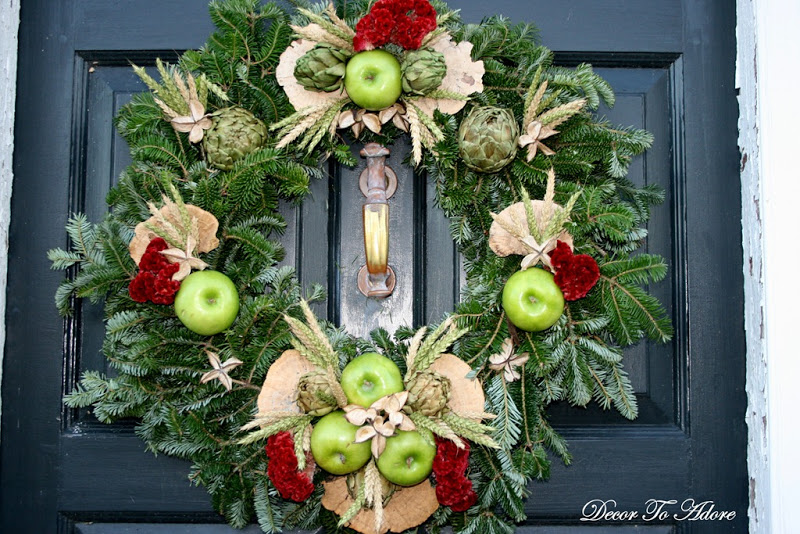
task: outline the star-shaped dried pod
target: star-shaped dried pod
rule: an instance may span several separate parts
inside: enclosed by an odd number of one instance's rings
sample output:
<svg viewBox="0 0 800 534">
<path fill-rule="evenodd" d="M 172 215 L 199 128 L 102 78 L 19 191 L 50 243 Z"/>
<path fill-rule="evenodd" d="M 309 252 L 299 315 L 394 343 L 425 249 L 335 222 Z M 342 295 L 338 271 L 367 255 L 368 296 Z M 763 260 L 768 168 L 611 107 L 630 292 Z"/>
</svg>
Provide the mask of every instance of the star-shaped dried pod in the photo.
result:
<svg viewBox="0 0 800 534">
<path fill-rule="evenodd" d="M 386 124 L 391 120 L 394 125 L 399 129 L 407 133 L 409 132 L 409 122 L 406 116 L 406 108 L 402 103 L 398 102 L 378 113 L 382 124 Z"/>
<path fill-rule="evenodd" d="M 192 143 L 199 143 L 203 138 L 204 134 L 204 130 L 210 129 L 212 125 L 210 114 L 206 114 L 203 105 L 196 99 L 189 100 L 190 115 L 186 116 L 176 116 L 171 119 L 171 124 L 176 131 L 184 133 L 189 133 L 189 141 Z"/>
<path fill-rule="evenodd" d="M 520 147 L 527 147 L 527 161 L 531 161 L 539 150 L 544 154 L 550 156 L 556 154 L 554 151 L 542 143 L 542 140 L 553 136 L 559 132 L 548 126 L 544 126 L 540 121 L 534 120 L 527 126 L 526 133 L 520 136 L 518 142 Z"/>
<path fill-rule="evenodd" d="M 390 421 L 386 421 L 383 416 L 377 416 L 371 422 L 371 424 L 363 426 L 357 430 L 355 438 L 355 443 L 362 443 L 372 439 L 371 448 L 372 455 L 376 458 L 380 456 L 385 449 L 386 443 L 386 438 L 395 434 L 395 427 Z"/>
<path fill-rule="evenodd" d="M 180 281 L 184 279 L 190 274 L 193 269 L 198 270 L 203 270 L 209 267 L 207 263 L 200 259 L 193 256 L 197 245 L 197 238 L 188 235 L 185 251 L 178 248 L 171 248 L 161 251 L 161 254 L 165 256 L 170 262 L 179 264 L 179 270 L 172 276 L 172 280 L 176 281 Z"/>
<path fill-rule="evenodd" d="M 211 351 L 207 351 L 209 361 L 213 369 L 207 372 L 201 377 L 200 382 L 206 383 L 217 378 L 229 392 L 232 389 L 233 379 L 227 374 L 233 369 L 244 363 L 235 357 L 228 358 L 225 362 L 222 362 L 217 354 Z"/>
<path fill-rule="evenodd" d="M 381 410 L 385 413 L 388 420 L 394 426 L 404 431 L 415 430 L 416 427 L 411 419 L 404 413 L 403 409 L 408 399 L 409 394 L 408 390 L 383 397 L 374 403 L 371 407 Z"/>
<path fill-rule="evenodd" d="M 405 110 L 404 106 L 398 102 L 376 113 L 368 111 L 364 109 L 354 110 L 346 110 L 341 112 L 337 120 L 337 129 L 344 129 L 351 128 L 354 137 L 358 138 L 365 128 L 377 134 L 381 133 L 383 125 L 391 121 L 399 128 L 408 133 L 408 123 L 403 117 Z"/>
<path fill-rule="evenodd" d="M 358 426 L 364 425 L 368 421 L 373 421 L 377 416 L 377 411 L 373 408 L 367 408 L 357 405 L 348 405 L 344 407 L 346 421 Z"/>
<path fill-rule="evenodd" d="M 549 253 L 556 248 L 557 242 L 556 238 L 551 238 L 546 240 L 541 244 L 537 243 L 535 239 L 531 236 L 527 236 L 519 240 L 529 249 L 529 254 L 525 255 L 521 263 L 521 270 L 525 270 L 535 265 L 540 262 L 547 267 L 552 269 Z"/>
<path fill-rule="evenodd" d="M 371 404 L 369 408 L 356 405 L 349 405 L 344 408 L 346 420 L 350 423 L 362 427 L 357 430 L 355 442 L 360 443 L 372 440 L 371 448 L 373 456 L 377 458 L 384 450 L 386 443 L 386 438 L 394 435 L 396 429 L 406 431 L 415 430 L 416 426 L 413 422 L 402 410 L 408 398 L 408 390 L 382 397 Z"/>
<path fill-rule="evenodd" d="M 513 342 L 510 338 L 506 338 L 503 342 L 500 352 L 491 356 L 489 359 L 490 362 L 489 367 L 496 371 L 502 371 L 504 377 L 507 382 L 512 382 L 519 379 L 521 375 L 515 367 L 521 367 L 528 361 L 529 357 L 528 353 L 515 354 Z"/>
<path fill-rule="evenodd" d="M 156 102 L 162 110 L 170 119 L 170 123 L 175 130 L 182 133 L 189 133 L 189 142 L 196 143 L 201 141 L 204 135 L 204 130 L 210 129 L 212 125 L 210 115 L 206 113 L 205 108 L 199 97 L 195 80 L 191 73 L 186 73 L 186 84 L 177 70 L 173 73 L 174 85 L 189 111 L 189 115 L 181 115 L 160 99 L 155 98 Z"/>
</svg>

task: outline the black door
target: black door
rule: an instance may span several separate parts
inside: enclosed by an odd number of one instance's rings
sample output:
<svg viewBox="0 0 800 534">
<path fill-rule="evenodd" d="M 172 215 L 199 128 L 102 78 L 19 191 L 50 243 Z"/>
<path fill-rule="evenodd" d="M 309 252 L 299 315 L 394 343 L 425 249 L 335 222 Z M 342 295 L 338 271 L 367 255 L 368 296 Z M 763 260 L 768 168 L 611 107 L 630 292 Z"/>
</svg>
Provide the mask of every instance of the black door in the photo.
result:
<svg viewBox="0 0 800 534">
<path fill-rule="evenodd" d="M 668 201 L 654 212 L 647 248 L 670 259 L 670 277 L 653 289 L 668 306 L 676 327 L 675 341 L 669 346 L 642 344 L 627 352 L 628 368 L 640 401 L 640 418 L 632 424 L 598 410 L 553 406 L 553 418 L 570 442 L 575 461 L 568 469 L 555 463 L 550 483 L 533 485 L 528 507 L 529 523 L 519 532 L 745 532 L 747 497 L 740 203 L 734 82 L 735 4 L 713 0 L 607 1 L 451 0 L 468 22 L 497 11 L 517 21 L 532 20 L 540 26 L 542 40 L 565 66 L 590 60 L 618 91 L 618 106 L 605 112 L 613 122 L 646 128 L 655 134 L 655 146 L 632 166 L 632 179 L 666 188 Z M 105 210 L 104 194 L 128 161 L 126 146 L 113 130 L 112 116 L 140 86 L 128 62 L 146 65 L 202 44 L 213 28 L 201 0 L 25 0 L 22 10 L 6 342 L 2 397 L 2 473 L 0 531 L 12 533 L 231 532 L 213 511 L 205 491 L 188 483 L 188 464 L 146 453 L 131 424 L 100 425 L 87 414 L 64 409 L 60 400 L 82 370 L 105 368 L 99 350 L 103 332 L 99 307 L 82 303 L 73 320 L 61 321 L 53 305 L 53 293 L 63 273 L 50 271 L 45 251 L 66 244 L 64 225 L 70 214 L 81 210 L 97 221 Z M 288 208 L 287 261 L 298 266 L 303 283 L 320 282 L 328 286 L 330 298 L 317 312 L 359 334 L 377 326 L 425 323 L 452 309 L 460 283 L 459 267 L 446 222 L 431 201 L 432 194 L 399 163 L 408 147 L 398 146 L 391 161 L 401 183 L 393 202 L 393 263 L 400 291 L 385 302 L 367 301 L 355 289 L 355 273 L 362 264 L 357 170 L 332 168 L 328 179 L 313 185 L 313 196 L 300 209 Z M 648 499 L 678 500 L 666 509 L 675 512 L 683 500 L 713 501 L 716 509 L 736 511 L 735 521 L 637 521 L 580 522 L 583 506 L 592 499 L 615 500 L 617 510 L 645 510 Z"/>
</svg>

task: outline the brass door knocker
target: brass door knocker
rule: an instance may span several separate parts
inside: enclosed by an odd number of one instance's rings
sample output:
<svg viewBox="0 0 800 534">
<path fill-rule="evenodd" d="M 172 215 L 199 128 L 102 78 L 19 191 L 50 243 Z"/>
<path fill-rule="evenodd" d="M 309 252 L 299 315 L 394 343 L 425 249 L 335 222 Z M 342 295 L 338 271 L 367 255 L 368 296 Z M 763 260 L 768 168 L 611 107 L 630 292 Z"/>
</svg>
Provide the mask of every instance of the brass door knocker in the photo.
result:
<svg viewBox="0 0 800 534">
<path fill-rule="evenodd" d="M 367 166 L 360 176 L 360 188 L 366 199 L 362 210 L 366 264 L 358 272 L 358 287 L 366 297 L 385 298 L 392 294 L 396 281 L 395 273 L 388 264 L 389 242 L 389 209 L 388 200 L 397 189 L 397 177 L 394 171 L 385 164 L 386 157 L 390 155 L 390 150 L 377 143 L 369 143 L 359 153 L 367 159 Z"/>
</svg>

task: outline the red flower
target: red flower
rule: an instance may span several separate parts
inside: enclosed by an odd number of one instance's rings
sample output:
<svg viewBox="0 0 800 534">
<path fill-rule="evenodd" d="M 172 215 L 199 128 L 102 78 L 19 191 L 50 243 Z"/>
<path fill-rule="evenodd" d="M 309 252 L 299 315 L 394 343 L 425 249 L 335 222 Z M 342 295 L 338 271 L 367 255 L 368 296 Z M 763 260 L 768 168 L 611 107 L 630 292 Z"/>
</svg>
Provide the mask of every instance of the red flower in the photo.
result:
<svg viewBox="0 0 800 534">
<path fill-rule="evenodd" d="M 151 299 L 153 292 L 155 277 L 150 271 L 141 271 L 131 282 L 129 286 L 129 293 L 132 299 L 137 302 L 144 303 Z"/>
<path fill-rule="evenodd" d="M 159 252 L 170 247 L 163 238 L 158 237 L 151 240 L 146 249 L 139 263 L 139 269 L 146 271 L 158 271 L 170 264 L 166 257 Z"/>
<path fill-rule="evenodd" d="M 460 449 L 452 440 L 437 440 L 437 453 L 434 459 L 433 466 L 433 471 L 437 476 L 445 476 L 456 475 L 463 476 L 468 466 L 469 458 L 469 446 L 465 441 L 465 449 Z"/>
<path fill-rule="evenodd" d="M 557 241 L 557 245 L 555 249 L 549 253 L 552 266 L 555 271 L 556 271 L 569 262 L 573 255 L 572 250 L 569 245 L 561 241 Z"/>
<path fill-rule="evenodd" d="M 310 497 L 314 490 L 314 486 L 310 475 L 314 469 L 313 458 L 308 458 L 306 471 L 298 471 L 298 464 L 294 449 L 294 442 L 290 432 L 281 432 L 268 438 L 265 448 L 269 461 L 267 469 L 268 477 L 283 498 L 299 502 L 304 501 Z"/>
<path fill-rule="evenodd" d="M 477 495 L 473 489 L 472 483 L 465 475 L 469 460 L 469 446 L 465 441 L 465 446 L 462 450 L 453 442 L 449 440 L 442 440 L 437 438 L 437 453 L 434 459 L 433 472 L 436 478 L 436 486 L 435 490 L 438 502 L 442 505 L 451 507 L 453 511 L 460 512 L 466 511 L 477 502 Z"/>
<path fill-rule="evenodd" d="M 590 256 L 585 254 L 573 255 L 569 245 L 558 240 L 557 247 L 550 253 L 551 263 L 555 271 L 554 281 L 559 286 L 566 301 L 574 301 L 585 297 L 598 281 L 599 277 L 599 268 L 595 260 Z"/>
<path fill-rule="evenodd" d="M 384 45 L 388 43 L 394 43 L 406 49 L 418 49 L 426 35 L 436 28 L 436 11 L 428 0 L 379 0 L 373 6 L 370 12 L 357 23 L 354 41 L 354 47 L 356 51 L 370 50 Z"/>
<path fill-rule="evenodd" d="M 148 245 L 139 263 L 140 271 L 129 286 L 129 293 L 132 299 L 137 302 L 145 302 L 150 301 L 157 304 L 169 305 L 174 302 L 174 297 L 180 287 L 180 281 L 172 281 L 172 275 L 179 271 L 179 265 L 170 263 L 161 252 L 169 247 L 163 238 L 154 238 Z"/>
<path fill-rule="evenodd" d="M 477 495 L 470 480 L 462 475 L 459 477 L 449 477 L 437 478 L 437 484 L 435 489 L 438 502 L 445 506 L 450 506 L 456 512 L 462 512 L 467 510 L 477 502 Z"/>
</svg>

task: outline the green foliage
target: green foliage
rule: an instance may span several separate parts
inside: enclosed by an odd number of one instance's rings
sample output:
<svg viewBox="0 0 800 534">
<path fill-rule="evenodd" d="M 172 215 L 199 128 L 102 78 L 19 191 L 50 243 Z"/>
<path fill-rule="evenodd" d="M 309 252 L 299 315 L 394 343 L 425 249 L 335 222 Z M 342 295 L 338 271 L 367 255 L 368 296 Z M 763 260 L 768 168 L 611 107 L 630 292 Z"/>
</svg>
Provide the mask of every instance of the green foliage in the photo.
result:
<svg viewBox="0 0 800 534">
<path fill-rule="evenodd" d="M 432 532 L 449 523 L 457 533 L 513 533 L 513 523 L 525 520 L 524 504 L 530 480 L 549 478 L 551 454 L 567 464 L 572 460 L 564 439 L 548 424 L 547 405 L 560 400 L 582 407 L 593 401 L 633 419 L 637 414 L 636 398 L 622 362 L 622 348 L 647 339 L 663 342 L 673 336 L 668 314 L 646 287 L 665 278 L 667 266 L 661 257 L 640 252 L 652 206 L 664 201 L 664 193 L 655 186 L 638 187 L 625 177 L 630 161 L 649 147 L 653 136 L 642 130 L 615 127 L 591 114 L 602 103 L 614 105 L 612 88 L 586 64 L 573 68 L 553 67 L 553 53 L 538 43 L 536 28 L 496 16 L 468 26 L 443 1 L 434 0 L 440 21 L 456 39 L 473 42 L 472 57 L 485 63 L 484 90 L 459 115 L 422 118 L 427 129 L 441 135 L 434 152 L 424 150 L 421 168 L 436 187 L 435 201 L 448 217 L 466 269 L 467 284 L 455 314 L 428 333 L 402 328 L 393 335 L 378 329 L 367 339 L 354 339 L 342 329 L 310 321 L 301 299 L 323 300 L 325 291 L 315 285 L 304 296 L 292 267 L 278 266 L 285 253 L 277 239 L 287 226 L 278 212 L 279 202 L 300 203 L 308 193 L 311 180 L 323 177 L 320 162 L 331 157 L 344 166 L 358 163 L 348 142 L 342 136 L 328 137 L 324 127 L 313 129 L 307 142 L 277 150 L 275 138 L 224 172 L 206 165 L 202 148 L 173 130 L 151 92 L 135 95 L 116 117 L 116 128 L 131 148 L 132 161 L 106 199 L 112 212 L 96 224 L 78 213 L 67 222 L 68 247 L 47 252 L 53 268 L 68 271 L 55 296 L 61 314 L 72 314 L 80 297 L 105 303 L 106 335 L 102 346 L 112 372 L 87 371 L 64 402 L 71 408 L 90 408 L 101 422 L 137 417 L 137 432 L 150 451 L 192 460 L 192 481 L 208 488 L 214 508 L 237 528 L 255 520 L 266 533 L 288 528 L 337 530 L 339 517 L 321 507 L 322 484 L 308 501 L 299 504 L 283 501 L 266 476 L 265 437 L 289 429 L 299 438 L 311 416 L 264 418 L 261 428 L 247 435 L 241 428 L 254 421 L 257 395 L 272 362 L 293 345 L 320 367 L 339 370 L 360 352 L 378 350 L 394 361 L 408 379 L 428 367 L 447 349 L 468 361 L 484 386 L 488 410 L 497 416 L 482 423 L 449 412 L 433 419 L 414 412 L 411 417 L 425 438 L 467 439 L 473 442 L 469 474 L 480 500 L 465 514 L 441 507 L 429 521 Z M 296 0 L 301 12 L 254 0 L 214 0 L 209 7 L 216 30 L 201 49 L 185 52 L 176 66 L 160 66 L 162 81 L 144 78 L 150 88 L 174 104 L 179 98 L 172 72 L 193 73 L 209 112 L 234 104 L 249 110 L 271 127 L 296 113 L 274 75 L 280 56 L 294 38 L 290 26 L 319 19 L 327 4 Z M 218 248 L 202 257 L 212 268 L 227 273 L 240 290 L 240 314 L 231 329 L 209 338 L 185 330 L 170 307 L 132 301 L 127 288 L 138 270 L 127 249 L 135 226 L 149 217 L 147 202 L 159 204 L 172 185 L 186 202 L 214 213 L 220 223 Z M 551 167 L 556 173 L 555 203 L 573 206 L 565 226 L 573 237 L 576 253 L 590 254 L 599 264 L 601 278 L 586 298 L 568 304 L 560 321 L 546 332 L 520 333 L 506 320 L 499 301 L 504 283 L 519 267 L 519 258 L 498 258 L 487 247 L 491 215 L 526 197 L 542 199 Z M 476 174 L 460 161 L 457 134 L 460 122 L 473 104 L 508 107 L 519 121 L 533 98 L 528 89 L 547 81 L 538 110 L 540 114 L 585 97 L 588 109 L 568 116 L 547 143 L 557 154 L 538 154 L 528 163 L 522 150 L 512 164 L 494 174 Z M 518 381 L 510 383 L 487 366 L 490 355 L 498 353 L 505 338 L 513 338 L 516 352 L 530 354 Z M 200 378 L 209 368 L 206 351 L 216 352 L 222 360 L 235 356 L 244 363 L 230 372 L 235 385 L 229 393 L 215 380 L 201 385 Z M 371 0 L 336 0 L 337 14 L 353 26 L 371 6 Z M 403 133 L 388 123 L 380 136 L 365 131 L 360 140 L 388 143 Z M 554 111 L 547 120 L 565 119 Z"/>
</svg>

